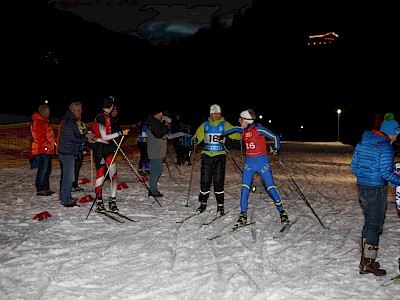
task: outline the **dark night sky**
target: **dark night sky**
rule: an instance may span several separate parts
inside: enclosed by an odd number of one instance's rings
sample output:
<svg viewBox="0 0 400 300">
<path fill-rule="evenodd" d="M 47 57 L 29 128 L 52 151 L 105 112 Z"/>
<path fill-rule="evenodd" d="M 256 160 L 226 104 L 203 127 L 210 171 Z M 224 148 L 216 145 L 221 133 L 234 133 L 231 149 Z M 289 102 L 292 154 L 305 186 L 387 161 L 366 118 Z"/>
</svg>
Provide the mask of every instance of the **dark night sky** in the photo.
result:
<svg viewBox="0 0 400 300">
<path fill-rule="evenodd" d="M 72 27 L 43 15 L 40 11 L 28 15 L 29 24 L 21 27 L 31 29 L 28 37 L 20 30 L 14 33 L 10 59 L 4 58 L 10 68 L 6 73 L 5 91 L 10 97 L 2 112 L 29 116 L 45 99 L 49 99 L 53 117 L 62 117 L 71 101 L 81 101 L 84 105 L 84 117 L 90 122 L 99 111 L 104 96 L 111 95 L 116 98 L 122 121 L 130 125 L 147 114 L 156 105 L 173 112 L 180 111 L 196 128 L 204 117 L 208 117 L 210 104 L 217 103 L 222 106 L 223 114 L 231 123 L 236 125 L 238 115 L 243 109 L 252 108 L 266 119 L 273 119 L 272 129 L 278 131 L 282 130 L 293 136 L 335 140 L 337 133 L 337 107 L 342 109 L 343 136 L 359 136 L 361 130 L 370 129 L 375 114 L 399 110 L 396 87 L 398 80 L 396 65 L 399 59 L 394 54 L 391 36 L 394 20 L 390 18 L 390 7 L 352 7 L 344 5 L 326 3 L 310 10 L 310 6 L 287 7 L 283 4 L 268 5 L 265 1 L 258 1 L 240 34 L 228 42 L 219 36 L 214 36 L 206 41 L 198 38 L 196 46 L 176 48 L 159 46 L 157 50 L 144 48 L 139 51 L 132 51 L 108 36 L 98 32 L 92 36 L 80 26 Z M 90 64 L 84 60 L 70 64 L 56 66 L 32 63 L 30 59 L 36 51 L 40 55 L 44 45 L 51 45 L 55 42 L 66 53 L 82 53 L 93 60 Z M 341 46 L 334 49 L 309 49 L 303 46 L 304 38 L 310 34 L 323 33 L 333 30 L 339 34 L 342 42 Z M 114 59 L 105 64 L 103 59 L 107 53 Z M 304 124 L 306 130 L 298 133 L 298 127 Z M 46 28 L 42 23 L 53 25 Z"/>
</svg>

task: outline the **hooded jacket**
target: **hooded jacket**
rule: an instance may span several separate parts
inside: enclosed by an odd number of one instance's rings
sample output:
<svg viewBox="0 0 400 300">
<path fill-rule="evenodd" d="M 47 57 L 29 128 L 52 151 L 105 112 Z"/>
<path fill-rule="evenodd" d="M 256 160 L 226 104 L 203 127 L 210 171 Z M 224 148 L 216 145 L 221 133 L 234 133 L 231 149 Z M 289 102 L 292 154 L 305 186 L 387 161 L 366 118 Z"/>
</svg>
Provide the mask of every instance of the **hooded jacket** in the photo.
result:
<svg viewBox="0 0 400 300">
<path fill-rule="evenodd" d="M 394 173 L 394 151 L 389 139 L 385 134 L 376 130 L 366 131 L 363 133 L 361 141 L 356 145 L 350 166 L 350 168 L 357 178 L 357 185 L 374 186 L 386 186 L 388 182 L 398 185 L 400 185 L 400 176 Z"/>
<path fill-rule="evenodd" d="M 32 122 L 31 129 L 32 138 L 31 145 L 31 156 L 39 154 L 54 154 L 55 150 L 55 138 L 53 129 L 48 119 L 47 119 L 42 116 L 36 111 L 32 116 L 33 124 Z"/>
</svg>

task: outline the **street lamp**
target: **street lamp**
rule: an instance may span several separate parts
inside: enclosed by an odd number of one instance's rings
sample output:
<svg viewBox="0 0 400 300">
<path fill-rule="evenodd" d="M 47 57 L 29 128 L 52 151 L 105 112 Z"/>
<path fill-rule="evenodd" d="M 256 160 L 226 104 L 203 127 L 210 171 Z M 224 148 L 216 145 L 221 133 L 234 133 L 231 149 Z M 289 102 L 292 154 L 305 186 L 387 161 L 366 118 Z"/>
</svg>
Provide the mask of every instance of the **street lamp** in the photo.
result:
<svg viewBox="0 0 400 300">
<path fill-rule="evenodd" d="M 342 112 L 340 108 L 338 109 L 337 110 L 338 117 L 337 124 L 337 140 L 339 143 L 340 139 L 340 116 L 341 112 Z"/>
</svg>

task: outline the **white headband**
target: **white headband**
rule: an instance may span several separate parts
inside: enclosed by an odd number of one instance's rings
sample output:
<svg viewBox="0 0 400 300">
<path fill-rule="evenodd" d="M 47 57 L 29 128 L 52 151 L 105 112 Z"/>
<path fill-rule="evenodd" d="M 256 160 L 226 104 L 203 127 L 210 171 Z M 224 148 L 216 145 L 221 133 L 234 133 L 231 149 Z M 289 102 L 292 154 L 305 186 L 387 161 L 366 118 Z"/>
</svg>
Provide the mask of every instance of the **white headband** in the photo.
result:
<svg viewBox="0 0 400 300">
<path fill-rule="evenodd" d="M 249 110 L 244 110 L 246 111 L 241 112 L 240 117 L 246 121 L 247 123 L 252 124 L 254 121 L 254 119 L 253 119 L 248 111 Z"/>
</svg>

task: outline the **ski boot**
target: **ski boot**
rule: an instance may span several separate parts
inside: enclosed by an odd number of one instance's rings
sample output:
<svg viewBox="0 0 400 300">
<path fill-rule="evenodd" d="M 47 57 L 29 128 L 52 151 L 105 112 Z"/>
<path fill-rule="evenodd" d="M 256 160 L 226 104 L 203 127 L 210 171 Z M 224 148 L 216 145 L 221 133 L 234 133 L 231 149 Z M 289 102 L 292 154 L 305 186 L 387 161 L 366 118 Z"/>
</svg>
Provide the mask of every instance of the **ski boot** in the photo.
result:
<svg viewBox="0 0 400 300">
<path fill-rule="evenodd" d="M 283 226 L 287 226 L 290 225 L 290 221 L 286 212 L 283 210 L 284 211 L 280 212 L 281 225 Z"/>
<path fill-rule="evenodd" d="M 116 203 L 116 198 L 114 197 L 110 197 L 109 202 L 109 210 L 113 212 L 119 212 L 119 210 Z"/>
<path fill-rule="evenodd" d="M 106 212 L 106 211 L 103 200 L 101 199 L 97 199 L 96 202 L 97 205 L 96 212 L 101 212 L 99 213 L 105 212 Z"/>
<path fill-rule="evenodd" d="M 235 229 L 246 226 L 247 222 L 247 212 L 241 212 L 239 217 L 235 225 L 234 224 L 234 229 Z"/>
<path fill-rule="evenodd" d="M 207 203 L 204 203 L 200 202 L 200 206 L 198 207 L 197 212 L 202 213 L 206 210 Z"/>
<path fill-rule="evenodd" d="M 218 204 L 217 207 L 217 217 L 220 217 L 224 215 L 225 214 L 224 211 L 224 205 L 222 204 Z"/>
</svg>

